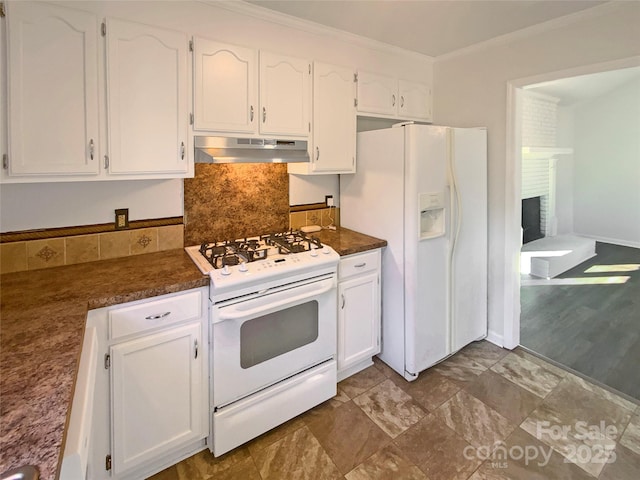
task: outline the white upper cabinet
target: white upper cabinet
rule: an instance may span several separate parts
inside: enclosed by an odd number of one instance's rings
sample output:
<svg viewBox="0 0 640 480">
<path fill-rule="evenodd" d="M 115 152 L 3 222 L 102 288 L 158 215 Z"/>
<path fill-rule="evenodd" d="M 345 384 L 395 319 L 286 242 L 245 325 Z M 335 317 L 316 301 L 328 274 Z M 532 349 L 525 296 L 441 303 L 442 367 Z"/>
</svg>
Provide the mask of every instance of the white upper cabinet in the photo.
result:
<svg viewBox="0 0 640 480">
<path fill-rule="evenodd" d="M 196 37 L 194 51 L 194 130 L 198 132 L 225 133 L 241 133 L 282 137 L 308 137 L 310 129 L 311 65 L 308 60 L 269 53 Z"/>
<path fill-rule="evenodd" d="M 432 101 L 430 87 L 424 83 L 402 80 L 389 76 L 359 71 L 358 76 L 357 96 L 358 100 L 358 112 L 375 116 L 408 120 L 432 121 L 431 107 Z"/>
<path fill-rule="evenodd" d="M 403 80 L 398 80 L 399 112 L 399 116 L 402 118 L 412 119 L 431 120 L 432 116 L 431 111 L 431 91 L 428 85 L 422 83 Z"/>
<path fill-rule="evenodd" d="M 201 38 L 194 38 L 194 130 L 204 130 L 230 132 L 241 132 L 254 133 L 257 128 L 258 107 L 257 98 L 257 73 L 258 69 L 257 50 L 229 45 Z"/>
<path fill-rule="evenodd" d="M 45 3 L 9 2 L 7 6 L 8 54 L 8 113 L 9 147 L 7 167 L 9 175 L 74 175 L 82 176 L 97 175 L 100 171 L 98 57 L 98 21 L 94 15 Z"/>
<path fill-rule="evenodd" d="M 307 137 L 310 131 L 311 64 L 307 60 L 264 52 L 260 51 L 259 81 L 260 101 L 260 126 L 259 130 L 261 134 L 286 136 Z"/>
<path fill-rule="evenodd" d="M 108 136 L 109 174 L 120 174 L 186 174 L 189 169 L 190 150 L 188 146 L 188 39 L 186 34 L 169 30 L 108 18 L 106 27 L 107 45 L 107 74 Z"/>
<path fill-rule="evenodd" d="M 316 174 L 355 173 L 355 168 L 357 120 L 355 102 L 355 70 L 353 69 L 315 62 L 313 70 L 313 103 L 312 128 L 313 132 L 309 152 L 311 159 L 311 163 L 293 163 L 288 165 L 289 173 L 300 174 Z"/>
<path fill-rule="evenodd" d="M 358 104 L 357 108 L 358 112 L 365 113 L 383 114 L 393 116 L 397 114 L 397 79 L 393 77 L 359 71 L 358 75 L 357 92 Z"/>
</svg>

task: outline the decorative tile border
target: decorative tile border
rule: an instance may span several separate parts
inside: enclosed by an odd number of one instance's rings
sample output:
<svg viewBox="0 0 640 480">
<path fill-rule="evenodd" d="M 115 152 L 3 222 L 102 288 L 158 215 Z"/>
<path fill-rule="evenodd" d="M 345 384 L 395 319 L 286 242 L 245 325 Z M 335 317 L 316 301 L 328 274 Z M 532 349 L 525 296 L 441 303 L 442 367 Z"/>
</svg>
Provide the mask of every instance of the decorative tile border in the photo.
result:
<svg viewBox="0 0 640 480">
<path fill-rule="evenodd" d="M 31 230 L 14 232 L 0 233 L 0 243 L 8 243 L 33 240 L 77 236 L 111 232 L 117 231 L 113 223 L 87 225 L 68 227 L 50 228 L 39 230 Z M 130 222 L 127 231 L 137 229 L 168 226 L 173 225 L 183 225 L 183 216 L 178 217 L 169 217 L 156 219 L 136 220 Z"/>
<path fill-rule="evenodd" d="M 55 267 L 128 256 L 180 248 L 184 247 L 184 224 L 134 229 L 82 235 L 65 236 L 24 241 L 4 242 L 0 244 L 0 274 Z"/>
</svg>

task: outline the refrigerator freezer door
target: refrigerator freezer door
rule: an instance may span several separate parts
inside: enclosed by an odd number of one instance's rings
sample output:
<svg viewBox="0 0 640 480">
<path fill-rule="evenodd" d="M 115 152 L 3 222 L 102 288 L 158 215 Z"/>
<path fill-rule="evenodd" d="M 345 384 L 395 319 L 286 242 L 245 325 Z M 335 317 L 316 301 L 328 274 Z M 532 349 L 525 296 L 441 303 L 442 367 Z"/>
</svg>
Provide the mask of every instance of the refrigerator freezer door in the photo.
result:
<svg viewBox="0 0 640 480">
<path fill-rule="evenodd" d="M 455 177 L 455 187 L 457 194 L 452 196 L 456 203 L 452 209 L 456 217 L 452 225 L 452 235 L 455 235 L 452 244 L 451 273 L 451 353 L 456 351 L 473 341 L 487 335 L 487 258 L 488 254 L 487 225 L 487 134 L 484 128 L 475 129 L 451 129 L 450 137 L 452 170 Z"/>
<path fill-rule="evenodd" d="M 445 192 L 447 188 L 447 127 L 412 125 L 404 128 L 406 134 L 405 181 L 405 303 L 406 315 L 405 356 L 407 379 L 444 358 L 448 353 L 449 324 L 447 320 L 448 244 L 447 236 L 441 235 L 420 241 L 421 217 L 421 195 L 425 192 Z M 441 214 L 446 217 L 448 195 L 443 194 Z"/>
</svg>

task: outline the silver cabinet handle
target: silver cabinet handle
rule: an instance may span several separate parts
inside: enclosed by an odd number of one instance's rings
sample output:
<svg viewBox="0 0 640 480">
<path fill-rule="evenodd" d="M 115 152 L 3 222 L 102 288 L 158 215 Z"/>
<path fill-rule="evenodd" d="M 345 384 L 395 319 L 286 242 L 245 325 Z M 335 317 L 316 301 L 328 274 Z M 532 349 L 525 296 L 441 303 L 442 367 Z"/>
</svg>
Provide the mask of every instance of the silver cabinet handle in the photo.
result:
<svg viewBox="0 0 640 480">
<path fill-rule="evenodd" d="M 404 107 L 404 96 L 401 96 L 400 99 L 400 107 Z"/>
<path fill-rule="evenodd" d="M 361 268 L 365 266 L 366 266 L 366 262 L 365 262 L 358 264 L 354 265 L 355 268 Z"/>
<path fill-rule="evenodd" d="M 252 104 L 250 107 L 250 122 L 253 122 L 254 118 L 254 108 Z"/>
<path fill-rule="evenodd" d="M 94 160 L 94 140 L 92 139 L 90 139 L 89 146 L 90 159 L 93 160 Z"/>
<path fill-rule="evenodd" d="M 155 320 L 163 318 L 169 316 L 171 312 L 169 311 L 159 314 L 151 315 L 144 318 L 147 320 Z"/>
<path fill-rule="evenodd" d="M 320 156 L 319 149 L 318 145 L 317 147 L 316 145 L 316 161 L 318 161 Z"/>
<path fill-rule="evenodd" d="M 392 95 L 392 106 L 395 106 L 396 102 L 396 96 L 394 95 Z"/>
<path fill-rule="evenodd" d="M 263 107 L 263 123 L 267 122 L 266 121 L 266 107 Z"/>
<path fill-rule="evenodd" d="M 181 146 L 180 150 L 181 154 L 181 159 L 184 160 L 185 154 L 185 147 L 184 142 L 181 142 Z"/>
<path fill-rule="evenodd" d="M 344 309 L 345 305 L 345 298 L 344 294 L 341 294 L 342 303 L 341 304 L 341 309 Z"/>
<path fill-rule="evenodd" d="M 197 359 L 198 357 L 198 342 L 196 338 L 194 341 L 194 359 Z"/>
</svg>

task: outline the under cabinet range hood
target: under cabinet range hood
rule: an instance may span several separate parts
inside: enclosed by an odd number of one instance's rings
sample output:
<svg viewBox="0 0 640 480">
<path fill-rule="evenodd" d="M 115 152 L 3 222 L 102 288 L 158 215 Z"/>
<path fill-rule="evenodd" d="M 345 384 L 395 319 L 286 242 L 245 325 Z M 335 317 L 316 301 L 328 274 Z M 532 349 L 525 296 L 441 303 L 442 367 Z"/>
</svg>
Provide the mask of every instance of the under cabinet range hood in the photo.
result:
<svg viewBox="0 0 640 480">
<path fill-rule="evenodd" d="M 194 140 L 195 152 L 195 163 L 298 163 L 310 161 L 307 151 L 307 140 L 289 140 L 254 138 L 244 138 L 209 136 L 196 136 Z"/>
</svg>

